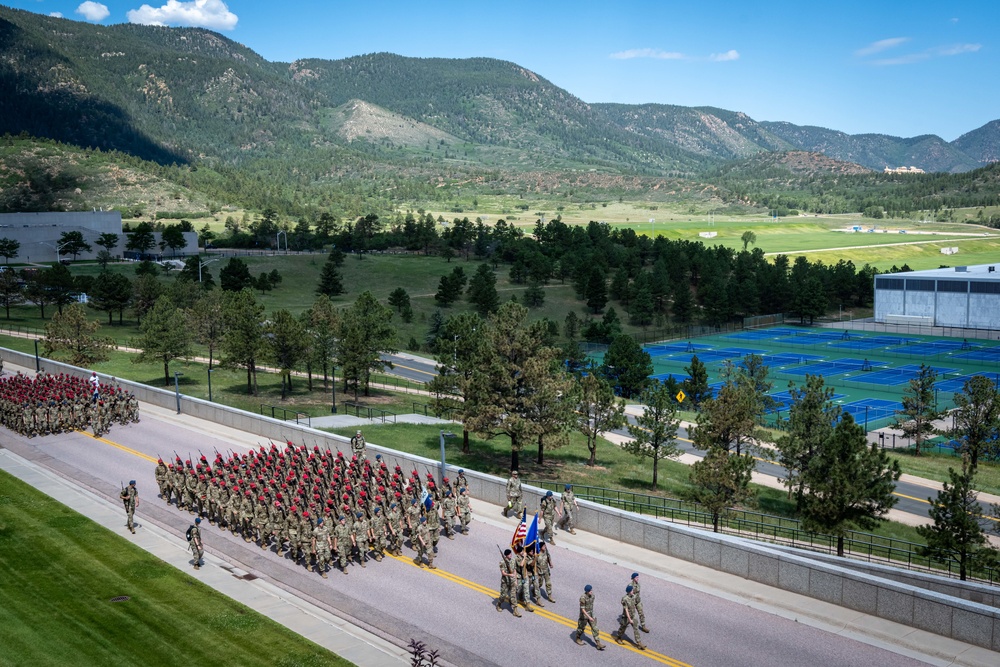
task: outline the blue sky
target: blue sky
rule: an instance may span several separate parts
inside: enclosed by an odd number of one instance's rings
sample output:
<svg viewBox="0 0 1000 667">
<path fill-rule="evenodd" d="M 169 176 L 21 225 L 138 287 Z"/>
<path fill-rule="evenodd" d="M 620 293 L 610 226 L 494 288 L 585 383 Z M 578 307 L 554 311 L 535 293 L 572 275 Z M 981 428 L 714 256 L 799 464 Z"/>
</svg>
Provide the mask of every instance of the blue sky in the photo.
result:
<svg viewBox="0 0 1000 667">
<path fill-rule="evenodd" d="M 625 0 L 606 3 L 508 0 L 498 3 L 371 0 L 146 0 L 0 0 L 14 7 L 99 24 L 131 22 L 205 26 L 249 47 L 270 60 L 288 62 L 305 57 L 336 58 L 382 51 L 417 57 L 490 57 L 517 62 L 587 102 L 656 103 L 715 107 L 744 112 L 753 118 L 822 126 L 851 133 L 875 132 L 901 136 L 936 134 L 949 141 L 1000 116 L 1000 89 L 995 84 L 1000 68 L 1000 1 L 972 0 L 949 4 L 916 0 L 734 2 L 721 0 L 712 3 L 666 0 Z"/>
</svg>

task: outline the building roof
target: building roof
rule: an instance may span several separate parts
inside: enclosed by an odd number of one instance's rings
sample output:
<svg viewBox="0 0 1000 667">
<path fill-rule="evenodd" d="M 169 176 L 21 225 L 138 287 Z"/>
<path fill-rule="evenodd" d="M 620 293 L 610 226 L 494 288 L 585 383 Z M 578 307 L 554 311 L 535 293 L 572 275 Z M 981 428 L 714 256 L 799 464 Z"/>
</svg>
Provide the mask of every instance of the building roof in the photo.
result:
<svg viewBox="0 0 1000 667">
<path fill-rule="evenodd" d="M 1000 263 L 987 264 L 963 266 L 886 274 L 879 274 L 879 277 L 889 277 L 945 279 L 964 279 L 977 280 L 1000 281 Z"/>
</svg>

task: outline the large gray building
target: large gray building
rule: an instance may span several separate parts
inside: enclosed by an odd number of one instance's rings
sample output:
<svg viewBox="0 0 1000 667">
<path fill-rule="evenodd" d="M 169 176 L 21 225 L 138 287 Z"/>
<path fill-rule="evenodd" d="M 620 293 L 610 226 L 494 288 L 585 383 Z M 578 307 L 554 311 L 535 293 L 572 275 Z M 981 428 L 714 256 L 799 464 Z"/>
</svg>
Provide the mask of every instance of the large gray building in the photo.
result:
<svg viewBox="0 0 1000 667">
<path fill-rule="evenodd" d="M 1000 271 L 997 264 L 989 264 L 879 275 L 875 279 L 875 320 L 882 323 L 895 324 L 914 324 L 951 327 L 1000 329 Z"/>
<path fill-rule="evenodd" d="M 95 242 L 102 233 L 114 233 L 120 236 L 119 246 L 114 249 L 113 256 L 123 256 L 126 239 L 122 231 L 122 221 L 120 211 L 92 211 L 88 212 L 59 212 L 13 213 L 0 214 L 0 238 L 8 238 L 20 242 L 19 254 L 11 261 L 31 263 L 48 263 L 67 258 L 65 254 L 60 252 L 58 242 L 64 232 L 80 231 L 84 240 L 92 246 L 92 251 L 78 254 L 77 259 L 94 259 L 102 249 Z M 167 252 L 168 257 L 198 254 L 197 232 L 185 232 L 186 246 L 176 252 Z M 159 244 L 160 234 L 154 233 L 155 241 Z M 156 247 L 152 252 L 158 255 L 162 252 Z"/>
</svg>

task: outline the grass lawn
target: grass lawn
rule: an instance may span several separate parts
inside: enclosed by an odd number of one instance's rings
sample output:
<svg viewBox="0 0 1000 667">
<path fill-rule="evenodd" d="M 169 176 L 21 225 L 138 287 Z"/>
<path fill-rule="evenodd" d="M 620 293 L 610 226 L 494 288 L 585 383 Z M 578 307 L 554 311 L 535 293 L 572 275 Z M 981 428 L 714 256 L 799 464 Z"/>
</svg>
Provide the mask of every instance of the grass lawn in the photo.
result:
<svg viewBox="0 0 1000 667">
<path fill-rule="evenodd" d="M 0 560 L 4 583 L 0 590 L 0 624 L 3 640 L 1 665 L 169 665 L 190 664 L 284 666 L 346 666 L 350 663 L 246 607 L 222 595 L 6 473 L 0 471 Z M 111 597 L 130 596 L 127 602 L 110 602 Z"/>
<path fill-rule="evenodd" d="M 889 455 L 898 461 L 904 473 L 940 482 L 950 482 L 949 469 L 961 470 L 962 462 L 961 457 L 945 452 L 923 452 L 920 456 L 916 456 L 912 450 L 888 450 Z M 978 466 L 975 481 L 975 487 L 978 491 L 1000 495 L 1000 464 L 981 461 Z M 928 496 L 935 497 L 935 493 L 928 491 Z"/>
</svg>

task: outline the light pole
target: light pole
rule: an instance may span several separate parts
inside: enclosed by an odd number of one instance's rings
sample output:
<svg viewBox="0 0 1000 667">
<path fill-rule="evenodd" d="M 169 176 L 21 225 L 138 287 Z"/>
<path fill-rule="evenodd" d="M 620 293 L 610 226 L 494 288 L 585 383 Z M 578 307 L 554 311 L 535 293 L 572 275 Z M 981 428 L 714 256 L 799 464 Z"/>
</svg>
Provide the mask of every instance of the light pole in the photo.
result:
<svg viewBox="0 0 1000 667">
<path fill-rule="evenodd" d="M 36 375 L 40 370 L 40 363 L 38 347 L 38 340 L 37 337 L 34 341 L 35 354 L 36 368 Z"/>
<path fill-rule="evenodd" d="M 212 375 L 213 369 L 210 367 L 207 372 L 208 372 L 208 400 L 213 403 L 212 388 Z"/>
<path fill-rule="evenodd" d="M 199 260 L 199 269 L 198 267 L 199 275 L 199 283 L 203 282 L 202 281 L 202 269 L 210 263 L 216 261 L 220 261 L 218 260 L 222 258 L 213 258 L 203 262 Z"/>
<path fill-rule="evenodd" d="M 331 384 L 332 393 L 331 414 L 337 414 L 336 397 L 336 367 L 335 363 L 332 367 L 332 371 Z"/>
<path fill-rule="evenodd" d="M 177 414 L 181 413 L 180 397 L 179 386 L 179 376 L 184 374 L 182 372 L 176 371 L 174 372 L 175 378 L 175 386 L 176 408 Z"/>
<path fill-rule="evenodd" d="M 455 437 L 454 433 L 441 430 L 440 432 L 440 450 L 441 458 L 440 465 L 439 484 L 443 489 L 444 485 L 444 481 L 446 464 L 445 439 L 448 438 Z"/>
<path fill-rule="evenodd" d="M 62 248 L 64 248 L 71 243 L 68 241 L 61 244 L 53 244 L 46 242 L 40 242 L 43 244 L 53 248 L 56 252 L 56 256 L 57 264 L 61 262 L 60 252 Z"/>
</svg>

